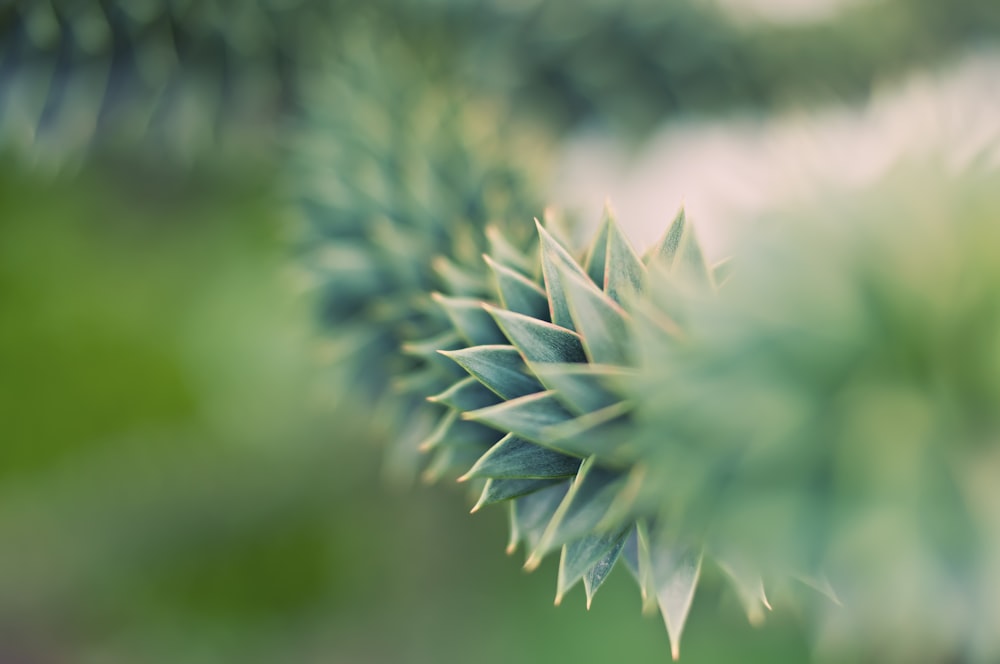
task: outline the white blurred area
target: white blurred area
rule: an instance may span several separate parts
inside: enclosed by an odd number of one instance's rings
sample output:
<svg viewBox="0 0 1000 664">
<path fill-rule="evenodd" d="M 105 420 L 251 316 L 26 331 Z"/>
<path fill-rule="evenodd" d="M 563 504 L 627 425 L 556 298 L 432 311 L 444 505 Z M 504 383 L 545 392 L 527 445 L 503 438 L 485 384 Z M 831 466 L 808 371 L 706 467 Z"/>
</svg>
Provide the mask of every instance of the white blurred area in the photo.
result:
<svg viewBox="0 0 1000 664">
<path fill-rule="evenodd" d="M 831 19 L 839 12 L 864 2 L 876 2 L 880 0 L 704 0 L 720 9 L 738 22 L 750 23 L 760 21 L 778 24 L 795 24 L 816 23 Z"/>
<path fill-rule="evenodd" d="M 680 121 L 667 124 L 637 150 L 608 135 L 590 132 L 574 136 L 565 145 L 557 167 L 550 199 L 558 206 L 596 225 L 603 203 L 609 198 L 620 221 L 640 250 L 658 239 L 682 202 L 710 258 L 718 259 L 731 252 L 725 241 L 729 225 L 745 223 L 775 207 L 808 199 L 821 191 L 849 193 L 874 182 L 898 162 L 915 157 L 941 159 L 949 169 L 960 170 L 980 161 L 1000 166 L 1000 52 L 971 55 L 949 68 L 918 74 L 873 95 L 868 102 L 807 112 L 790 112 L 779 116 Z"/>
</svg>

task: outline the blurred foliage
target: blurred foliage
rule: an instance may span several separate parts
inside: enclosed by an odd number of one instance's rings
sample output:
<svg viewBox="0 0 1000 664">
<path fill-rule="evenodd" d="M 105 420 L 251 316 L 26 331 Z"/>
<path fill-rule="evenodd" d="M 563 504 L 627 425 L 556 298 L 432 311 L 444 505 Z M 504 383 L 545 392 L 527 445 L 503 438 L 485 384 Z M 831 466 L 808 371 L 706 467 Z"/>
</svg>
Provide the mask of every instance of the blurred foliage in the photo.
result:
<svg viewBox="0 0 1000 664">
<path fill-rule="evenodd" d="M 707 1 L 659 2 L 652 0 L 591 0 L 569 3 L 558 0 L 531 0 L 515 3 L 494 0 L 489 2 L 441 2 L 441 6 L 474 42 L 470 75 L 505 89 L 540 112 L 557 118 L 557 127 L 595 121 L 640 136 L 670 116 L 837 101 L 865 95 L 876 85 L 918 67 L 938 65 L 971 49 L 997 44 L 1000 34 L 1000 5 L 990 0 L 961 0 L 945 3 L 934 0 L 883 0 L 846 3 L 825 21 L 780 23 L 741 19 Z"/>
<path fill-rule="evenodd" d="M 1000 241 L 997 167 L 982 163 L 956 172 L 935 159 L 901 164 L 881 181 L 851 198 L 834 193 L 806 206 L 773 212 L 738 239 L 732 278 L 716 299 L 692 298 L 664 281 L 655 281 L 660 315 L 670 315 L 685 332 L 680 340 L 655 333 L 645 335 L 635 396 L 640 405 L 636 455 L 647 467 L 646 508 L 658 511 L 677 534 L 703 538 L 707 549 L 734 553 L 777 588 L 794 577 L 815 578 L 826 572 L 838 601 L 818 604 L 817 644 L 837 661 L 995 661 L 1000 654 L 998 564 L 1000 560 L 1000 499 L 996 487 L 1000 431 L 1000 272 L 995 253 Z"/>
<path fill-rule="evenodd" d="M 121 163 L 72 178 L 46 179 L 5 170 L 0 181 L 0 415 L 3 425 L 0 494 L 0 660 L 37 663 L 146 662 L 463 662 L 551 662 L 567 657 L 611 659 L 625 650 L 635 662 L 660 662 L 666 645 L 661 626 L 639 619 L 639 604 L 624 578 L 611 576 L 601 604 L 586 614 L 581 597 L 557 610 L 550 606 L 552 568 L 525 578 L 501 552 L 501 515 L 468 517 L 455 497 L 422 491 L 403 496 L 385 492 L 378 479 L 378 449 L 358 407 L 329 411 L 332 385 L 313 366 L 306 302 L 289 302 L 283 225 L 273 212 L 274 190 L 267 173 L 197 173 L 183 179 Z M 695 604 L 685 654 L 687 662 L 802 660 L 805 646 L 790 615 L 779 615 L 771 631 L 752 631 L 737 610 L 717 612 L 728 598 L 707 594 Z"/>
<path fill-rule="evenodd" d="M 296 243 L 305 280 L 312 291 L 327 344 L 325 352 L 355 395 L 389 407 L 378 412 L 397 421 L 396 428 L 406 433 L 391 464 L 396 475 L 413 474 L 417 444 L 431 423 L 415 411 L 427 397 L 448 383 L 437 362 L 401 348 L 408 342 L 436 336 L 448 330 L 447 319 L 429 297 L 450 278 L 458 276 L 481 289 L 481 278 L 468 276 L 469 266 L 477 266 L 487 246 L 487 225 L 510 242 L 526 235 L 533 217 L 540 215 L 545 168 L 553 142 L 524 122 L 516 122 L 506 104 L 473 97 L 454 84 L 450 74 L 398 32 L 371 43 L 370 21 L 360 21 L 342 48 L 314 77 L 290 157 L 289 187 L 302 212 Z"/>
<path fill-rule="evenodd" d="M 1000 31 L 1000 8 L 991 0 L 890 0 L 851 2 L 826 21 L 773 23 L 736 17 L 708 2 L 630 2 L 540 0 L 512 3 L 499 0 L 385 0 L 363 4 L 314 0 L 191 1 L 27 0 L 0 6 L 0 133 L 4 143 L 18 146 L 34 160 L 62 161 L 87 150 L 95 143 L 129 149 L 140 143 L 186 161 L 225 145 L 238 153 L 280 135 L 284 120 L 308 102 L 308 73 L 348 42 L 359 14 L 376 18 L 366 28 L 366 40 L 376 44 L 403 30 L 416 45 L 421 58 L 436 58 L 462 74 L 463 87 L 515 99 L 518 107 L 545 117 L 559 130 L 591 120 L 639 135 L 673 114 L 777 106 L 863 95 L 880 82 L 914 68 L 933 64 L 996 41 Z M 390 69 L 377 73 L 389 82 L 407 74 Z"/>
</svg>

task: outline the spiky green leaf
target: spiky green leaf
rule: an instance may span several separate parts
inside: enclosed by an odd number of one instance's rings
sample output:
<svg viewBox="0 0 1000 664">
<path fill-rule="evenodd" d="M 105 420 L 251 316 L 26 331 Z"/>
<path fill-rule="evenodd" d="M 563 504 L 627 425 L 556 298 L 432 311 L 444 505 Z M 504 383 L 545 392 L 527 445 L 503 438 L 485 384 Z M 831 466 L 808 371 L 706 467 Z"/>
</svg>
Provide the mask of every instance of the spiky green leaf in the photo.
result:
<svg viewBox="0 0 1000 664">
<path fill-rule="evenodd" d="M 624 379 L 628 374 L 626 369 L 610 365 L 600 365 L 588 363 L 558 364 L 539 364 L 529 363 L 529 368 L 538 378 L 546 389 L 553 391 L 564 405 L 578 415 L 582 415 L 605 408 L 619 402 L 620 398 L 614 388 L 614 383 Z"/>
<path fill-rule="evenodd" d="M 610 208 L 606 206 L 602 220 L 597 232 L 588 249 L 584 264 L 585 270 L 594 284 L 603 289 L 605 282 L 607 252 L 609 232 L 609 228 L 612 222 Z"/>
<path fill-rule="evenodd" d="M 462 479 L 483 478 L 518 479 L 534 479 L 570 477 L 576 474 L 581 464 L 581 459 L 562 454 L 509 434 L 500 441 L 481 457 Z"/>
<path fill-rule="evenodd" d="M 449 297 L 435 292 L 432 297 L 444 310 L 456 331 L 471 345 L 494 345 L 506 343 L 506 339 L 490 315 L 483 310 L 482 301 L 478 299 Z"/>
<path fill-rule="evenodd" d="M 588 609 L 596 591 L 610 572 L 623 548 L 628 529 L 617 532 L 588 535 L 563 546 L 558 576 L 556 601 L 557 605 L 566 593 L 583 577 L 585 583 Z"/>
<path fill-rule="evenodd" d="M 640 258 L 612 216 L 608 229 L 606 267 L 603 290 L 615 301 L 621 303 L 627 298 L 642 290 L 646 270 Z"/>
<path fill-rule="evenodd" d="M 499 403 L 501 399 L 497 394 L 487 388 L 475 377 L 469 376 L 455 383 L 442 393 L 427 398 L 430 402 L 439 403 L 457 411 L 474 410 Z"/>
<path fill-rule="evenodd" d="M 572 272 L 585 279 L 589 278 L 587 274 L 566 250 L 541 224 L 536 221 L 541 248 L 542 271 L 550 309 L 550 319 L 554 324 L 573 330 L 572 318 L 560 279 L 562 270 Z"/>
<path fill-rule="evenodd" d="M 545 290 L 519 272 L 498 263 L 486 255 L 484 258 L 494 274 L 500 301 L 504 308 L 510 311 L 526 315 L 542 321 L 549 321 L 549 304 Z"/>
<path fill-rule="evenodd" d="M 524 541 L 528 551 L 532 551 L 541 537 L 547 525 L 569 489 L 570 485 L 570 480 L 564 480 L 551 486 L 516 499 L 512 504 L 510 515 L 510 537 L 507 550 L 512 553 L 519 542 Z"/>
<path fill-rule="evenodd" d="M 598 289 L 588 280 L 561 266 L 556 266 L 566 302 L 568 306 L 575 330 L 580 334 L 588 358 L 591 362 L 622 365 L 626 363 L 629 332 L 626 314 L 613 300 Z"/>
<path fill-rule="evenodd" d="M 488 305 L 484 305 L 485 310 L 493 317 L 500 329 L 529 362 L 546 363 L 563 363 L 584 362 L 586 358 L 580 336 L 576 333 L 559 326 L 532 318 L 522 314 L 504 310 Z"/>
<path fill-rule="evenodd" d="M 522 497 L 567 481 L 560 479 L 490 479 L 486 483 L 478 501 L 471 511 L 475 512 L 485 506 L 515 498 Z"/>
<path fill-rule="evenodd" d="M 627 402 L 619 402 L 605 408 L 562 422 L 551 425 L 542 432 L 546 444 L 567 453 L 586 457 L 596 455 L 608 462 L 627 461 L 635 452 L 632 446 L 631 436 L 632 428 L 627 418 L 633 406 Z"/>
<path fill-rule="evenodd" d="M 528 566 L 537 565 L 547 553 L 569 542 L 591 533 L 607 512 L 622 481 L 621 475 L 598 467 L 593 457 L 583 463 L 569 491 L 548 525 L 541 539 L 529 559 Z"/>
<path fill-rule="evenodd" d="M 518 350 L 512 346 L 500 345 L 474 347 L 455 351 L 441 351 L 441 354 L 453 360 L 489 389 L 505 399 L 514 399 L 543 391 L 541 384 L 531 376 Z"/>
<path fill-rule="evenodd" d="M 657 600 L 671 643 L 671 649 L 674 660 L 678 660 L 680 653 L 680 642 L 696 589 L 700 574 L 702 559 L 702 553 L 700 549 L 687 544 L 667 541 L 657 534 L 653 534 L 649 546 L 650 567 Z"/>
<path fill-rule="evenodd" d="M 484 424 L 502 431 L 511 433 L 537 443 L 545 445 L 547 440 L 545 432 L 548 428 L 571 420 L 574 416 L 563 407 L 554 394 L 550 392 L 541 392 L 506 401 L 503 403 L 463 414 L 463 418 Z"/>
</svg>

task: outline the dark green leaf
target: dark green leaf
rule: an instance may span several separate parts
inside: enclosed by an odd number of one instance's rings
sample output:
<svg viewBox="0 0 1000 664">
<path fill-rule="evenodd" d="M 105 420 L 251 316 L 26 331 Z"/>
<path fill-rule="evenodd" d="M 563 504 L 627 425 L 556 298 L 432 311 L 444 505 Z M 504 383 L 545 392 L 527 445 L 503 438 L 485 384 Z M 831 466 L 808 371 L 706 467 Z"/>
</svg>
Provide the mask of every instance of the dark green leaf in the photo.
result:
<svg viewBox="0 0 1000 664">
<path fill-rule="evenodd" d="M 648 528 L 644 520 L 638 520 L 626 540 L 622 556 L 629 571 L 639 587 L 642 600 L 642 609 L 644 614 L 654 613 L 658 608 L 656 593 L 651 574 L 649 554 L 649 539 Z"/>
<path fill-rule="evenodd" d="M 481 448 L 479 454 L 485 452 L 487 448 L 496 442 L 496 434 L 492 430 L 472 422 L 459 418 L 459 411 L 449 410 L 442 417 L 434 431 L 420 444 L 420 450 L 427 451 L 440 446 L 454 447 L 474 445 Z M 475 462 L 476 456 L 470 463 Z"/>
<path fill-rule="evenodd" d="M 429 401 L 442 404 L 459 411 L 473 410 L 496 404 L 501 402 L 500 397 L 487 388 L 474 377 L 469 376 L 454 384 L 442 393 L 427 398 Z"/>
<path fill-rule="evenodd" d="M 485 234 L 489 243 L 489 253 L 491 257 L 491 266 L 495 263 L 505 268 L 513 270 L 523 275 L 531 275 L 533 263 L 525 253 L 512 245 L 498 228 L 492 225 L 485 228 Z"/>
<path fill-rule="evenodd" d="M 510 499 L 524 496 L 567 481 L 560 479 L 489 479 L 486 484 L 482 493 L 472 512 L 476 512 L 483 507 Z"/>
<path fill-rule="evenodd" d="M 580 458 L 567 456 L 509 434 L 502 439 L 480 458 L 462 480 L 476 478 L 531 479 L 566 477 L 575 475 L 581 464 Z"/>
<path fill-rule="evenodd" d="M 546 444 L 545 430 L 553 425 L 569 421 L 573 416 L 559 402 L 551 392 L 540 392 L 508 401 L 497 405 L 465 413 L 463 417 L 530 440 L 540 444 Z"/>
<path fill-rule="evenodd" d="M 460 474 L 476 457 L 482 453 L 483 447 L 475 446 L 440 446 L 433 449 L 432 458 L 422 476 L 425 482 L 432 483 L 448 478 L 453 478 Z"/>
<path fill-rule="evenodd" d="M 583 363 L 571 364 L 528 364 L 530 368 L 540 380 L 544 387 L 555 392 L 558 399 L 576 414 L 583 415 L 612 405 L 620 401 L 614 389 L 614 382 L 623 380 L 628 374 L 626 369 L 613 366 Z"/>
<path fill-rule="evenodd" d="M 543 387 L 530 375 L 518 350 L 512 346 L 500 345 L 482 346 L 454 351 L 442 351 L 441 354 L 452 359 L 488 388 L 505 399 L 513 399 L 543 391 Z"/>
<path fill-rule="evenodd" d="M 622 549 L 628 529 L 619 532 L 589 535 L 564 545 L 560 560 L 557 588 L 556 603 L 560 603 L 563 596 L 583 577 L 585 582 L 588 609 L 594 593 L 610 572 Z"/>
<path fill-rule="evenodd" d="M 581 336 L 587 355 L 592 363 L 625 364 L 628 359 L 628 348 L 630 333 L 625 312 L 612 300 L 587 280 L 570 271 L 556 267 L 560 274 L 560 282 L 572 317 L 574 328 Z"/>
<path fill-rule="evenodd" d="M 623 482 L 623 476 L 619 473 L 597 467 L 592 457 L 583 463 L 569 491 L 548 525 L 542 537 L 526 564 L 530 568 L 540 563 L 543 556 L 562 545 L 592 532 L 606 513 Z"/>
<path fill-rule="evenodd" d="M 510 538 L 507 550 L 511 554 L 521 540 L 525 540 L 528 552 L 533 550 L 541 537 L 548 523 L 569 489 L 570 480 L 562 480 L 549 487 L 516 499 L 512 504 L 510 522 Z"/>
<path fill-rule="evenodd" d="M 580 338 L 576 333 L 548 322 L 540 321 L 525 315 L 500 309 L 487 305 L 486 309 L 509 340 L 521 351 L 523 356 L 530 362 L 549 363 L 562 363 L 585 362 L 586 358 Z"/>
<path fill-rule="evenodd" d="M 462 376 L 461 371 L 455 372 L 457 368 L 453 362 L 442 355 L 440 351 L 449 351 L 463 348 L 467 346 L 453 330 L 449 330 L 432 338 L 416 342 L 410 342 L 403 344 L 401 349 L 404 354 L 420 358 L 445 371 L 446 375 Z"/>
<path fill-rule="evenodd" d="M 651 533 L 649 552 L 652 578 L 656 591 L 656 596 L 671 644 L 672 655 L 675 660 L 679 658 L 680 641 L 697 585 L 700 573 L 702 558 L 701 550 L 686 544 L 666 540 L 655 533 Z"/>
<path fill-rule="evenodd" d="M 529 316 L 539 320 L 549 321 L 550 314 L 548 301 L 545 290 L 518 272 L 498 263 L 486 256 L 486 261 L 494 273 L 501 303 L 508 310 Z"/>
<path fill-rule="evenodd" d="M 550 320 L 555 324 L 568 329 L 573 329 L 569 307 L 564 294 L 560 278 L 561 268 L 574 273 L 585 279 L 589 278 L 563 246 L 536 221 L 541 244 L 542 270 L 549 302 L 550 312 Z"/>
<path fill-rule="evenodd" d="M 481 345 L 502 344 L 506 342 L 504 335 L 497 326 L 493 319 L 483 308 L 483 302 L 477 299 L 448 297 L 439 293 L 433 293 L 432 297 L 443 309 L 459 334 L 471 345 Z"/>
<path fill-rule="evenodd" d="M 627 402 L 619 402 L 607 407 L 546 428 L 540 434 L 546 444 L 567 453 L 584 457 L 596 455 L 608 462 L 627 461 L 632 458 L 635 451 L 632 447 L 632 429 L 627 418 L 633 406 Z"/>
<path fill-rule="evenodd" d="M 610 573 L 618 559 L 624 546 L 629 531 L 627 529 L 620 537 L 616 546 L 612 547 L 603 558 L 602 558 L 590 568 L 584 576 L 584 582 L 587 601 L 587 608 L 590 609 L 594 595 Z"/>
</svg>

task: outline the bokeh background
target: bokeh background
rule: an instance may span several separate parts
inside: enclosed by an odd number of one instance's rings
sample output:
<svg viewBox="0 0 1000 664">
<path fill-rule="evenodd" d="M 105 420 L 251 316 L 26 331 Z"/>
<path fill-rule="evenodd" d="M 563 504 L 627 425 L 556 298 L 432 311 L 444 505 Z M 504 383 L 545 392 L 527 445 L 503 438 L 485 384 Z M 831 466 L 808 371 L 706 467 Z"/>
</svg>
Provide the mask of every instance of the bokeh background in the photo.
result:
<svg viewBox="0 0 1000 664">
<path fill-rule="evenodd" d="M 917 0 L 609 2 L 406 0 L 365 3 L 276 0 L 233 2 L 14 1 L 0 6 L 0 662 L 24 664 L 296 661 L 305 663 L 665 661 L 670 649 L 659 617 L 641 617 L 639 597 L 626 573 L 615 573 L 588 613 L 580 590 L 553 608 L 556 560 L 527 576 L 518 556 L 504 556 L 505 520 L 502 509 L 469 516 L 469 498 L 455 487 L 397 486 L 385 482 L 381 451 L 389 432 L 361 414 L 371 406 L 324 356 L 313 303 L 296 264 L 296 148 L 317 131 L 334 143 L 358 137 L 342 94 L 323 94 L 324 80 L 336 87 L 347 63 L 366 72 L 354 95 L 376 88 L 386 104 L 396 89 L 500 101 L 551 145 L 548 175 L 538 186 L 553 200 L 597 219 L 597 196 L 613 195 L 634 238 L 649 240 L 687 195 L 689 212 L 707 221 L 710 250 L 726 249 L 710 232 L 800 189 L 801 166 L 851 187 L 858 153 L 884 155 L 865 171 L 871 179 L 917 136 L 939 145 L 984 145 L 997 136 L 1000 70 L 993 55 L 1000 29 L 1000 6 L 992 0 Z M 698 594 L 684 640 L 684 662 L 807 662 L 809 634 L 792 612 L 776 607 L 763 628 L 750 628 L 735 599 L 709 583 Z M 407 43 L 433 85 L 394 65 L 357 63 L 390 41 Z M 316 127 L 315 105 L 338 121 Z M 341 190 L 342 206 L 365 204 Z M 887 141 L 885 127 L 903 128 Z"/>
</svg>

